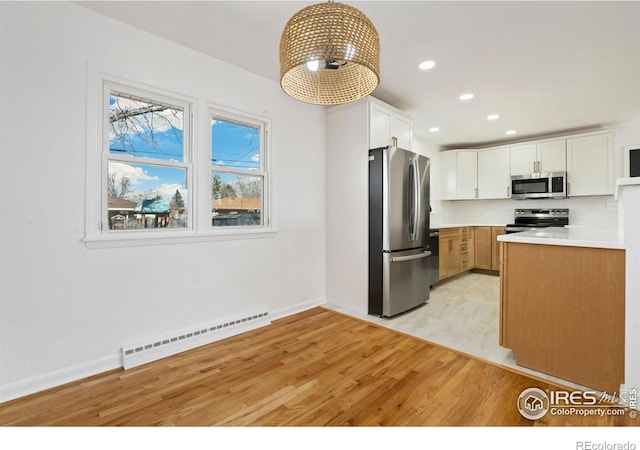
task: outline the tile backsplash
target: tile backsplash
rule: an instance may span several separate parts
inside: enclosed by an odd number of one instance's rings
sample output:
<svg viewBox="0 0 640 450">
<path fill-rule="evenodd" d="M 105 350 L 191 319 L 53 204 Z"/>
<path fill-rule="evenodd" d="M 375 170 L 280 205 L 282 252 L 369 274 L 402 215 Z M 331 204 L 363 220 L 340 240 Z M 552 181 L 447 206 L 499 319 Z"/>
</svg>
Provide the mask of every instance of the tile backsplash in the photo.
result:
<svg viewBox="0 0 640 450">
<path fill-rule="evenodd" d="M 570 225 L 579 226 L 606 227 L 618 227 L 618 205 L 613 196 L 598 196 L 596 197 L 577 197 L 565 199 L 549 200 L 512 200 L 508 199 L 500 200 L 480 200 L 440 201 L 431 216 L 431 223 L 435 225 L 440 224 L 506 224 L 513 223 L 515 209 L 524 208 L 570 208 Z"/>
</svg>

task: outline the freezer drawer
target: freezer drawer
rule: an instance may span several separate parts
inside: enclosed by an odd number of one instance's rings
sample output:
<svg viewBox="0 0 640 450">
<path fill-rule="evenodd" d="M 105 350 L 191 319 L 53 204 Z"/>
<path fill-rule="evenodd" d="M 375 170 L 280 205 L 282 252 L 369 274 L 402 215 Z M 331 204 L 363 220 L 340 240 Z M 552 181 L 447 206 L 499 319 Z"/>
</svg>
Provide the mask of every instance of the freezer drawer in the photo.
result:
<svg viewBox="0 0 640 450">
<path fill-rule="evenodd" d="M 396 315 L 416 307 L 424 303 L 429 299 L 430 287 L 430 280 L 429 273 L 431 252 L 423 248 L 417 250 L 383 253 L 382 315 L 388 317 Z"/>
</svg>

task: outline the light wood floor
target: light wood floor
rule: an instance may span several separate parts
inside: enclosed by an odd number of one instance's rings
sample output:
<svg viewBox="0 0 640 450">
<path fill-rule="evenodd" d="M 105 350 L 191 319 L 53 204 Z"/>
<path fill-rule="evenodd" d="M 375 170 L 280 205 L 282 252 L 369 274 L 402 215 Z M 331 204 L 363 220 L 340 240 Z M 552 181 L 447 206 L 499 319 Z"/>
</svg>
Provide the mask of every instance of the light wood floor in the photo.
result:
<svg viewBox="0 0 640 450">
<path fill-rule="evenodd" d="M 349 426 L 426 426 L 635 425 L 640 419 L 631 419 L 628 414 L 616 417 L 547 416 L 535 422 L 524 419 L 516 409 L 516 400 L 524 388 L 553 389 L 557 387 L 418 339 L 323 308 L 317 308 L 275 321 L 272 325 L 127 371 L 115 370 L 0 405 L 0 425 L 25 426 L 73 425 L 142 426 L 165 425 L 200 426 L 210 425 L 225 426 Z"/>
</svg>

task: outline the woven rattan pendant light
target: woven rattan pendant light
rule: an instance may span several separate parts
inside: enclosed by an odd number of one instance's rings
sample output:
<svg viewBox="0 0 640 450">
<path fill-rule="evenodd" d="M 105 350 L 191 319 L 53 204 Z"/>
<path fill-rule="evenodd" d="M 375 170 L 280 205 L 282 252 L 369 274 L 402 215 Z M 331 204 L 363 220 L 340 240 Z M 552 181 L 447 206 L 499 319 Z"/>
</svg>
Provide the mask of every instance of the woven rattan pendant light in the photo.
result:
<svg viewBox="0 0 640 450">
<path fill-rule="evenodd" d="M 301 101 L 312 104 L 327 105 L 347 103 L 370 94 L 380 82 L 379 69 L 380 47 L 377 30 L 369 19 L 356 8 L 343 4 L 330 1 L 304 8 L 291 17 L 283 31 L 280 43 L 280 64 L 281 86 L 288 95 Z"/>
</svg>

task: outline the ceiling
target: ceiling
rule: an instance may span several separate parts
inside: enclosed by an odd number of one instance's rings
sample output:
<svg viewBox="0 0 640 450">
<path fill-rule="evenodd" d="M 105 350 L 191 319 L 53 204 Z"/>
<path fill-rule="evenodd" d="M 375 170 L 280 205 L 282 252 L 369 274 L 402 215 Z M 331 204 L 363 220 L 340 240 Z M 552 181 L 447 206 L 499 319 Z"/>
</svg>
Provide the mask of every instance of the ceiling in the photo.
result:
<svg viewBox="0 0 640 450">
<path fill-rule="evenodd" d="M 620 123 L 640 121 L 640 1 L 541 2 L 423 1 L 345 1 L 367 15 L 379 32 L 381 44 L 381 84 L 372 95 L 414 116 L 414 133 L 446 148 L 478 146 L 609 126 Z M 279 81 L 278 49 L 281 32 L 288 19 L 299 9 L 320 1 L 139 1 L 78 2 L 88 8 L 185 46 L 274 80 Z M 420 71 L 417 66 L 424 60 L 435 60 L 436 67 L 428 71 Z M 463 103 L 458 97 L 465 92 L 475 93 L 475 99 Z M 485 116 L 494 113 L 501 115 L 498 120 L 488 121 Z M 513 137 L 504 134 L 510 128 L 518 131 Z M 428 130 L 435 126 L 441 128 L 437 133 Z"/>
</svg>

